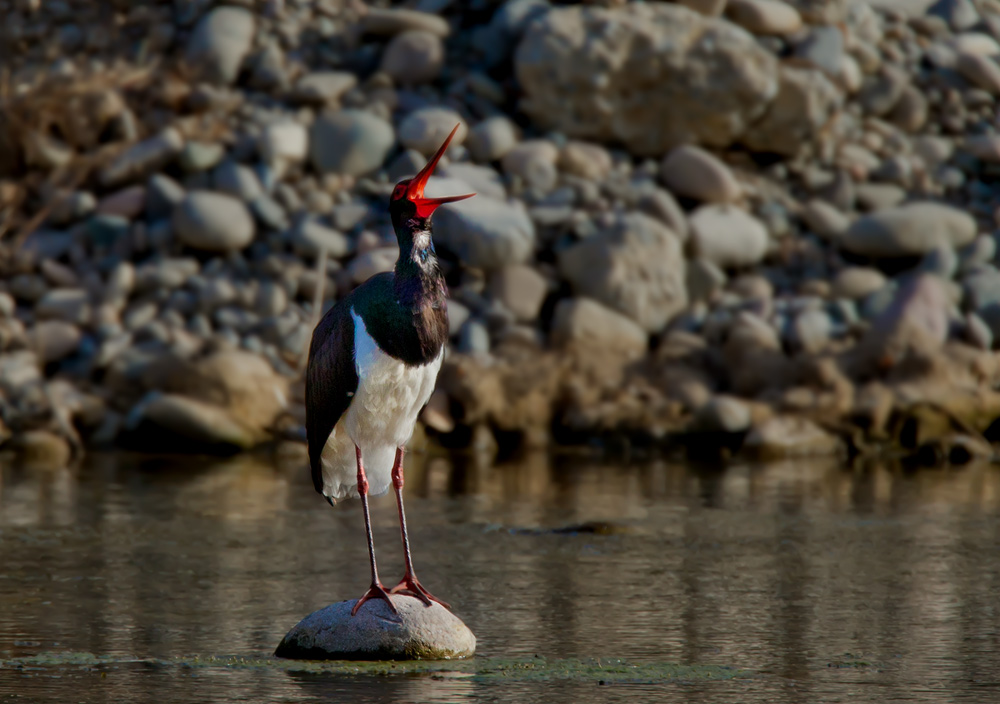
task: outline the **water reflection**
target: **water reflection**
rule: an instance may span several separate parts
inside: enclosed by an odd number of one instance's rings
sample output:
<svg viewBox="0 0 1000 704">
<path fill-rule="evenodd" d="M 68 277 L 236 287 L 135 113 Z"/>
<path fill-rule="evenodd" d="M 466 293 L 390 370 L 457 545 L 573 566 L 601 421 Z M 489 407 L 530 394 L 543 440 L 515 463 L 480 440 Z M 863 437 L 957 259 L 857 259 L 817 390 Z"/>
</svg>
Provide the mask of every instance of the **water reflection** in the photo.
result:
<svg viewBox="0 0 1000 704">
<path fill-rule="evenodd" d="M 822 700 L 831 687 L 852 686 L 857 701 L 920 688 L 916 701 L 933 701 L 945 690 L 974 697 L 999 690 L 996 662 L 1000 653 L 1000 469 L 984 464 L 955 471 L 908 471 L 885 465 L 846 468 L 836 463 L 792 463 L 704 468 L 661 461 L 631 464 L 538 455 L 494 467 L 476 456 L 410 456 L 408 460 L 408 502 L 417 570 L 432 591 L 443 594 L 478 634 L 482 655 L 604 656 L 746 667 L 766 673 L 752 685 L 699 686 L 684 690 L 691 701 L 738 699 L 751 686 L 788 701 Z M 360 594 L 366 582 L 365 548 L 356 501 L 331 509 L 314 494 L 300 458 L 243 456 L 225 460 L 112 456 L 93 457 L 78 468 L 52 471 L 4 467 L 0 473 L 0 658 L 56 650 L 168 658 L 215 654 L 266 655 L 295 620 L 326 603 Z M 497 693 L 465 678 L 386 680 L 373 692 L 369 681 L 257 672 L 231 676 L 222 698 L 309 697 L 404 701 L 489 701 Z M 136 699 L 135 693 L 169 691 L 181 699 L 206 685 L 175 669 L 155 675 L 140 669 L 123 671 L 101 690 L 103 699 Z M 373 503 L 377 549 L 388 580 L 401 568 L 393 501 L 387 497 Z M 617 697 L 564 687 L 542 701 L 612 701 Z"/>
</svg>

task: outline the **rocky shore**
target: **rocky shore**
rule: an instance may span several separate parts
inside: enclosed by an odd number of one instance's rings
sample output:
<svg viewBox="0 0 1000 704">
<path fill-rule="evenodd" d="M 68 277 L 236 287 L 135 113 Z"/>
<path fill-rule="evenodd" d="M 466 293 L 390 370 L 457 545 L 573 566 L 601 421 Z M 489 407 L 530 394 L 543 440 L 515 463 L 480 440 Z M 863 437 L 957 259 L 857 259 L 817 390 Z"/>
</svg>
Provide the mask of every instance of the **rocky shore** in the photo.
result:
<svg viewBox="0 0 1000 704">
<path fill-rule="evenodd" d="M 445 445 L 496 448 L 590 444 L 764 457 L 895 452 L 931 463 L 992 456 L 1000 435 L 998 216 L 1000 161 L 1000 3 L 996 0 L 684 0 L 680 3 L 413 0 L 399 5 L 328 0 L 165 1 L 0 0 L 4 76 L 0 115 L 0 449 L 61 463 L 92 445 L 223 452 L 304 439 L 302 369 L 312 329 L 325 307 L 397 257 L 385 203 L 394 181 L 415 172 L 457 122 L 462 127 L 428 192 L 480 194 L 437 211 L 434 235 L 449 281 L 452 345 L 423 425 Z"/>
</svg>

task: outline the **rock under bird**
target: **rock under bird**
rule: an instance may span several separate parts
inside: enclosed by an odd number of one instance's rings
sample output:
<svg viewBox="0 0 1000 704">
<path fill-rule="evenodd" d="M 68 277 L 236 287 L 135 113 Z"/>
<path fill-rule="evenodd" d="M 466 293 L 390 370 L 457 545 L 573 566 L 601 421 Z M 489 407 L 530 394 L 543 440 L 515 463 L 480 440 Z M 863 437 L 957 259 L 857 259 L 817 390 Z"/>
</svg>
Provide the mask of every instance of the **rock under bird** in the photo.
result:
<svg viewBox="0 0 1000 704">
<path fill-rule="evenodd" d="M 332 504 L 343 498 L 360 497 L 367 536 L 372 585 L 353 607 L 352 616 L 370 598 L 381 598 L 396 612 L 388 594 L 401 593 L 417 597 L 429 607 L 432 601 L 449 606 L 429 593 L 416 578 L 411 560 L 402 495 L 404 447 L 412 433 L 419 413 L 431 397 L 442 361 L 448 334 L 446 287 L 432 243 L 430 217 L 439 205 L 468 198 L 475 194 L 435 198 L 424 196 L 424 189 L 434 169 L 458 129 L 457 125 L 436 153 L 415 177 L 398 182 L 390 196 L 389 211 L 399 246 L 399 256 L 392 271 L 374 275 L 334 305 L 316 327 L 311 341 L 306 380 L 306 422 L 309 459 L 314 487 Z M 367 496 L 385 494 L 391 485 L 395 491 L 404 553 L 405 573 L 399 584 L 389 590 L 381 583 L 377 569 Z"/>
</svg>

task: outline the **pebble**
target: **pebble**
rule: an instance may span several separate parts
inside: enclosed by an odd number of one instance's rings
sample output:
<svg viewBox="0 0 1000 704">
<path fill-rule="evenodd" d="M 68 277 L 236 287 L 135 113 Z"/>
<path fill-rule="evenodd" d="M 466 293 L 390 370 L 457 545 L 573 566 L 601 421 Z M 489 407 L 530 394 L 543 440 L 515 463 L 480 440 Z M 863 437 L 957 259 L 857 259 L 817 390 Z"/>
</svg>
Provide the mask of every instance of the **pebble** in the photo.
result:
<svg viewBox="0 0 1000 704">
<path fill-rule="evenodd" d="M 284 161 L 296 163 L 304 161 L 309 152 L 309 134 L 304 125 L 294 121 L 282 121 L 266 125 L 261 131 L 258 143 L 258 151 L 262 159 L 269 164 Z"/>
<path fill-rule="evenodd" d="M 833 328 L 830 316 L 823 310 L 809 309 L 799 312 L 794 318 L 790 327 L 790 338 L 794 347 L 808 354 L 815 354 L 823 350 L 827 346 L 832 336 Z"/>
<path fill-rule="evenodd" d="M 802 26 L 802 19 L 800 13 L 791 5 L 780 0 L 728 0 L 725 6 L 726 18 L 755 35 L 790 35 L 796 33 Z"/>
<path fill-rule="evenodd" d="M 296 82 L 290 97 L 297 102 L 306 103 L 321 106 L 337 102 L 349 91 L 357 85 L 358 79 L 353 73 L 342 71 L 314 71 L 303 74 Z"/>
<path fill-rule="evenodd" d="M 180 242 L 196 249 L 215 252 L 226 252 L 239 250 L 249 245 L 255 235 L 255 223 L 246 205 L 241 201 L 229 195 L 207 191 L 193 191 L 188 193 L 182 202 L 175 208 L 172 219 L 174 233 Z"/>
<path fill-rule="evenodd" d="M 232 84 L 236 80 L 243 62 L 252 45 L 256 25 L 253 13 L 244 8 L 231 6 L 219 6 L 206 13 L 198 22 L 188 41 L 184 59 L 202 80 L 222 85 Z"/>
<path fill-rule="evenodd" d="M 359 285 L 375 274 L 392 271 L 399 254 L 398 246 L 388 246 L 375 248 L 360 254 L 353 259 L 348 266 L 348 272 L 355 285 Z"/>
<path fill-rule="evenodd" d="M 988 92 L 992 95 L 1000 95 L 1000 67 L 992 57 L 966 51 L 959 54 L 956 67 L 961 75 L 974 85 Z"/>
<path fill-rule="evenodd" d="M 466 146 L 474 159 L 479 162 L 492 162 L 502 158 L 516 145 L 518 140 L 516 127 L 510 119 L 504 116 L 493 116 L 478 123 L 470 129 L 466 142 Z"/>
<path fill-rule="evenodd" d="M 549 285 L 545 277 L 534 268 L 526 265 L 514 265 L 502 268 L 492 273 L 489 280 L 488 289 L 491 298 L 502 303 L 505 308 L 513 313 L 517 320 L 523 322 L 532 322 L 536 320 L 549 290 Z"/>
<path fill-rule="evenodd" d="M 851 223 L 850 218 L 833 205 L 823 200 L 814 198 L 808 201 L 802 211 L 802 218 L 813 233 L 825 239 L 835 241 L 847 230 Z"/>
<path fill-rule="evenodd" d="M 438 77 L 444 64 L 445 52 L 443 42 L 439 36 L 425 30 L 407 30 L 393 37 L 384 50 L 379 69 L 401 85 L 412 85 L 433 81 Z"/>
<path fill-rule="evenodd" d="M 428 32 L 440 38 L 447 37 L 450 33 L 450 26 L 445 19 L 434 14 L 401 8 L 381 8 L 369 6 L 361 20 L 361 28 L 366 33 L 378 35 L 389 36 L 412 30 L 419 30 Z"/>
<path fill-rule="evenodd" d="M 727 165 L 713 155 L 698 147 L 686 145 L 675 148 L 669 152 L 662 162 L 660 174 L 664 183 L 673 193 L 705 202 L 729 203 L 738 200 L 742 194 L 742 189 Z"/>
<path fill-rule="evenodd" d="M 940 244 L 956 247 L 965 245 L 972 241 L 978 232 L 975 220 L 966 212 L 947 205 L 925 201 L 918 201 L 867 215 L 855 221 L 839 240 L 840 247 L 855 254 L 874 257 L 897 257 L 922 255 Z"/>
<path fill-rule="evenodd" d="M 176 128 L 168 127 L 158 134 L 135 144 L 127 149 L 100 172 L 100 181 L 106 187 L 112 187 L 141 178 L 167 165 L 179 155 L 185 143 L 183 136 Z"/>
<path fill-rule="evenodd" d="M 836 76 L 841 68 L 845 51 L 843 34 L 838 26 L 815 26 L 803 41 L 796 47 L 795 52 L 796 57 L 814 66 L 830 76 Z"/>
<path fill-rule="evenodd" d="M 322 174 L 335 173 L 353 176 L 363 176 L 380 168 L 395 144 L 395 134 L 391 124 L 369 112 L 347 109 L 333 113 L 325 113 L 317 118 L 310 129 L 309 138 L 309 150 L 310 160 L 315 169 Z"/>
<path fill-rule="evenodd" d="M 264 195 L 264 190 L 254 170 L 231 159 L 226 159 L 213 169 L 211 180 L 214 190 L 234 197 L 248 203 Z"/>
<path fill-rule="evenodd" d="M 685 279 L 689 302 L 702 301 L 710 301 L 714 296 L 726 283 L 727 277 L 724 271 L 711 261 L 695 257 L 687 262 Z"/>
<path fill-rule="evenodd" d="M 768 245 L 768 233 L 761 222 L 741 209 L 730 205 L 705 205 L 694 211 L 689 219 L 692 246 L 695 255 L 712 262 L 723 268 L 750 266 L 761 261 L 766 253 Z"/>
<path fill-rule="evenodd" d="M 40 320 L 53 319 L 61 320 L 79 325 L 83 325 L 88 322 L 90 314 L 89 296 L 85 290 L 77 288 L 58 288 L 47 291 L 36 303 L 34 309 L 35 317 Z"/>
<path fill-rule="evenodd" d="M 46 320 L 37 323 L 26 332 L 26 339 L 28 347 L 38 358 L 43 365 L 64 359 L 76 351 L 82 340 L 82 334 L 79 328 L 72 323 L 60 320 Z"/>
<path fill-rule="evenodd" d="M 752 418 L 749 406 L 741 399 L 726 395 L 714 395 L 696 411 L 694 423 L 695 427 L 706 432 L 736 433 L 744 432 L 750 428 Z"/>
<path fill-rule="evenodd" d="M 340 232 L 324 225 L 311 217 L 303 217 L 298 220 L 291 233 L 291 241 L 294 248 L 303 255 L 314 258 L 318 256 L 321 250 L 325 251 L 328 257 L 332 259 L 340 258 L 348 254 L 351 248 L 350 242 L 347 237 Z"/>
<path fill-rule="evenodd" d="M 857 267 L 848 267 L 838 272 L 832 283 L 831 297 L 852 300 L 860 300 L 881 289 L 886 285 L 887 280 L 884 274 L 876 268 L 856 266 Z"/>
<path fill-rule="evenodd" d="M 146 187 L 139 185 L 134 185 L 114 192 L 105 196 L 98 202 L 95 210 L 97 214 L 115 216 L 132 219 L 138 217 L 143 211 L 146 206 Z"/>
<path fill-rule="evenodd" d="M 468 131 L 464 121 L 458 113 L 446 108 L 428 107 L 415 110 L 406 116 L 399 125 L 398 133 L 399 139 L 403 146 L 417 151 L 426 156 L 434 154 L 454 128 L 459 124 L 459 128 L 451 142 L 451 148 L 459 146 L 464 142 Z"/>
<path fill-rule="evenodd" d="M 524 184 L 541 192 L 547 192 L 554 188 L 558 181 L 558 171 L 556 167 L 559 151 L 555 145 L 547 140 L 538 139 L 523 141 L 516 145 L 504 156 L 501 163 L 504 171 L 507 175 L 521 180 Z"/>
<path fill-rule="evenodd" d="M 682 242 L 687 241 L 689 234 L 689 229 L 687 217 L 671 193 L 661 188 L 654 187 L 640 197 L 637 206 L 640 211 L 660 220 L 666 224 L 678 237 Z"/>
<path fill-rule="evenodd" d="M 457 351 L 463 354 L 474 355 L 487 355 L 490 350 L 490 337 L 488 328 L 482 321 L 472 318 L 465 322 L 459 331 L 457 347 Z"/>
<path fill-rule="evenodd" d="M 582 178 L 594 181 L 604 181 L 609 175 L 613 165 L 610 153 L 601 145 L 578 141 L 570 141 L 559 151 L 558 166 L 561 171 Z"/>
<path fill-rule="evenodd" d="M 953 247 L 945 244 L 939 244 L 934 247 L 924 255 L 919 266 L 919 270 L 927 273 L 934 274 L 944 279 L 951 279 L 955 274 L 958 268 L 958 258 Z"/>
</svg>

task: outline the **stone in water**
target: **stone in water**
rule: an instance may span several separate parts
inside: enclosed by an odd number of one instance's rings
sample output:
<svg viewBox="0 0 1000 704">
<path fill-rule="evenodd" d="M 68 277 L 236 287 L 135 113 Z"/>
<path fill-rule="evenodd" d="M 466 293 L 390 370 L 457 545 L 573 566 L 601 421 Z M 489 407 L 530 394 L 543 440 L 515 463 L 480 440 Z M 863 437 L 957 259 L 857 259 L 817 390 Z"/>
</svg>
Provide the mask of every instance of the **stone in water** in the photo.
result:
<svg viewBox="0 0 1000 704">
<path fill-rule="evenodd" d="M 418 599 L 404 595 L 392 595 L 391 599 L 399 614 L 395 616 L 383 601 L 376 599 L 366 602 L 354 617 L 350 615 L 356 600 L 338 602 L 312 613 L 288 632 L 275 651 L 275 656 L 289 659 L 338 660 L 448 659 L 469 657 L 474 654 L 476 642 L 474 634 L 459 618 L 437 603 L 426 606 Z"/>
</svg>

